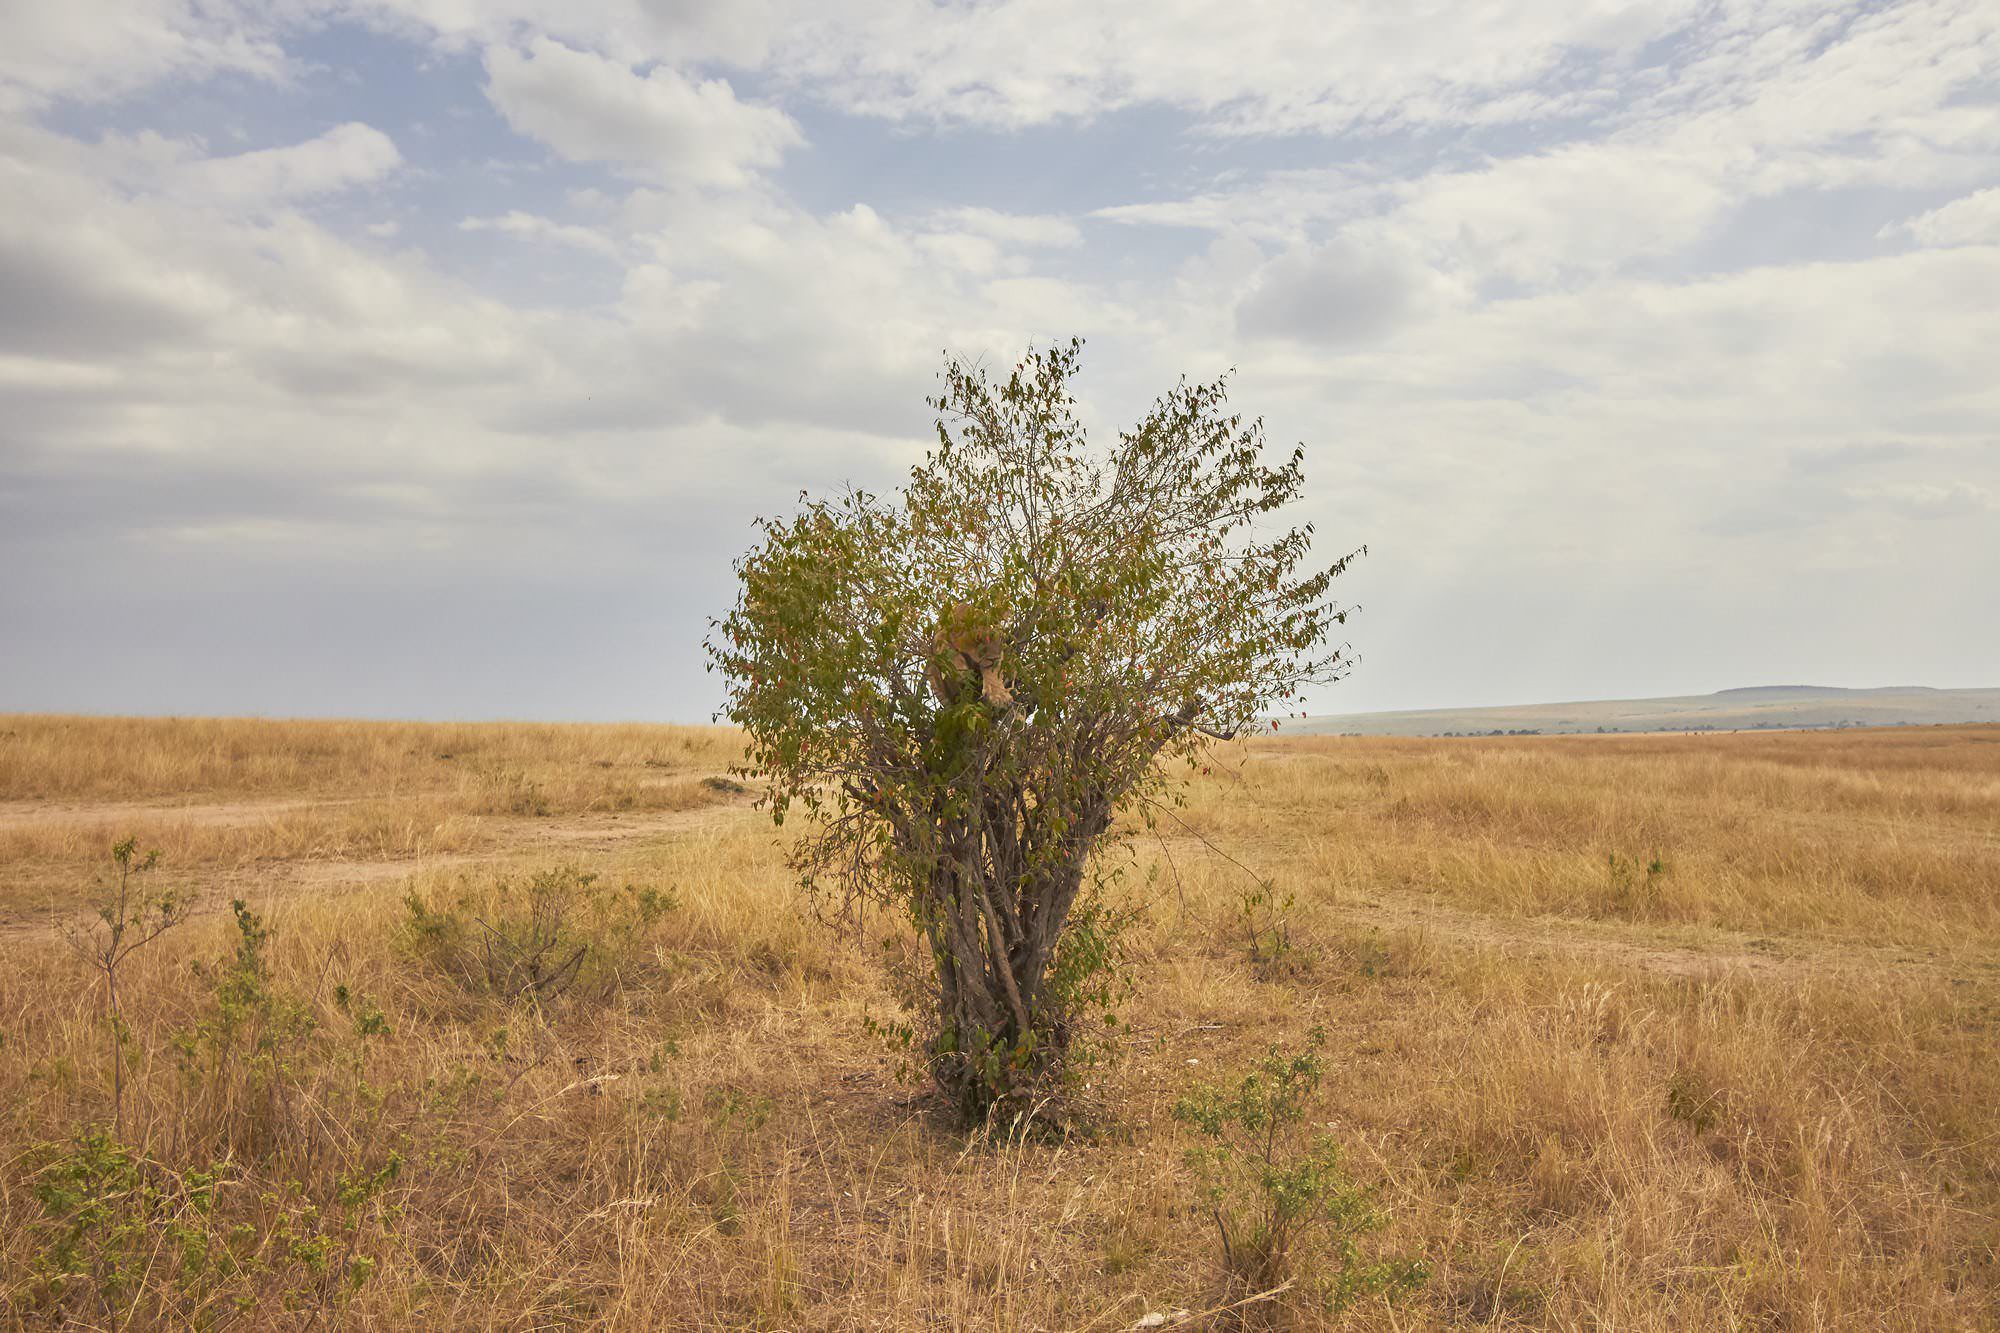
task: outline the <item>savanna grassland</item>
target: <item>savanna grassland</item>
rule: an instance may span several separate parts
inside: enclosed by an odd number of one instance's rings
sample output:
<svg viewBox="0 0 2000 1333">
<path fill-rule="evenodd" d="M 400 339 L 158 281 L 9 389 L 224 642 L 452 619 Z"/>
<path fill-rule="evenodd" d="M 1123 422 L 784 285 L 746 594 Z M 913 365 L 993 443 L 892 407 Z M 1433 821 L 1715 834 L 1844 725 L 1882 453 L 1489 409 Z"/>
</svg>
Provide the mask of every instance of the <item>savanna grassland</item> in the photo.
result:
<svg viewBox="0 0 2000 1333">
<path fill-rule="evenodd" d="M 882 958 L 902 944 L 893 921 L 815 921 L 785 871 L 783 836 L 727 776 L 737 742 L 720 728 L 131 720 L 0 717 L 0 1325 L 29 1327 L 882 1328 L 1110 1329 L 1251 1319 L 1358 1328 L 1950 1329 L 2000 1326 L 2000 728 L 1468 740 L 1270 739 L 1217 747 L 1180 806 L 1134 839 L 1123 891 L 1127 1023 L 1087 1075 L 1088 1127 L 1059 1142 L 951 1132 L 876 1031 L 899 1012 Z M 1323 1025 L 1328 1074 L 1309 1111 L 1386 1219 L 1359 1251 L 1421 1263 L 1422 1284 L 1330 1314 L 1291 1289 L 1228 1312 L 1216 1230 L 1186 1163 L 1194 1132 L 1170 1111 L 1197 1081 L 1228 1080 L 1275 1043 L 1290 1049 Z M 119 878 L 110 849 L 132 838 L 135 894 L 171 893 L 194 910 L 119 964 L 117 1018 L 80 930 Z"/>
</svg>

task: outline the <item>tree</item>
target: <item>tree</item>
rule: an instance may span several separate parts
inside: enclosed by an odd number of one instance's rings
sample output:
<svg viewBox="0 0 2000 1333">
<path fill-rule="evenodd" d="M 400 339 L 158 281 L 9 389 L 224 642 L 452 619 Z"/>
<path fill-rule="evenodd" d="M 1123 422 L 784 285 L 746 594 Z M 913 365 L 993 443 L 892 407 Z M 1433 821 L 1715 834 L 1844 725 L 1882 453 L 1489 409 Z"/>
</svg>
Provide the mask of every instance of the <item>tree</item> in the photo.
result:
<svg viewBox="0 0 2000 1333">
<path fill-rule="evenodd" d="M 1090 450 L 1068 386 L 1080 367 L 1081 340 L 1028 354 L 1002 382 L 958 358 L 947 358 L 936 400 L 938 444 L 894 498 L 852 489 L 758 524 L 762 540 L 737 562 L 739 597 L 707 644 L 727 683 L 726 715 L 748 734 L 747 772 L 766 781 L 775 820 L 798 808 L 807 818 L 792 863 L 820 902 L 882 901 L 906 913 L 929 952 L 920 977 L 932 1015 L 920 1040 L 932 1077 L 968 1119 L 1005 1107 L 1028 1111 L 1057 1084 L 1089 1001 L 1102 1000 L 1110 950 L 1103 924 L 1110 848 L 1172 791 L 1170 761 L 1196 762 L 1207 737 L 1234 737 L 1347 667 L 1330 634 L 1347 612 L 1327 599 L 1331 583 L 1353 557 L 1310 568 L 1311 524 L 1264 532 L 1264 520 L 1300 495 L 1303 451 L 1268 467 L 1261 425 L 1226 413 L 1226 381 L 1175 387 L 1107 452 Z"/>
</svg>

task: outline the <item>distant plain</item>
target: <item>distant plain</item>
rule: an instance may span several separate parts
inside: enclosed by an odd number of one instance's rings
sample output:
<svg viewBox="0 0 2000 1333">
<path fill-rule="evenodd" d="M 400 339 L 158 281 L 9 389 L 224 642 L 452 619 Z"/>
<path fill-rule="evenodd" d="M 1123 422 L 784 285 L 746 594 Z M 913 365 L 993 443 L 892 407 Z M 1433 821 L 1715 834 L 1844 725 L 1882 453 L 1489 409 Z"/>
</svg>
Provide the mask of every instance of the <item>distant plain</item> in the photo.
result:
<svg viewBox="0 0 2000 1333">
<path fill-rule="evenodd" d="M 1731 689 L 1703 695 L 1468 708 L 1393 711 L 1312 717 L 1286 725 L 1292 734 L 1458 736 L 1520 731 L 1546 734 L 1910 726 L 2000 723 L 2000 688 L 1944 689 L 1925 687 L 1845 688 L 1808 686 L 1769 686 Z"/>
</svg>

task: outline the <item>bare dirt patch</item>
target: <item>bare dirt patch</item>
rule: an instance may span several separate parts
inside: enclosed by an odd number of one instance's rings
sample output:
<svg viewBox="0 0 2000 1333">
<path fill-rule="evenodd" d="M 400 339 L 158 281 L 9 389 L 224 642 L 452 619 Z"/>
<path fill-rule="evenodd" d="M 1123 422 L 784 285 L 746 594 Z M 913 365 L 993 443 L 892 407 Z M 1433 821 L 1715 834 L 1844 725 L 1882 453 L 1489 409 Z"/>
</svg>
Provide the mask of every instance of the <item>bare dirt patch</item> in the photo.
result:
<svg viewBox="0 0 2000 1333">
<path fill-rule="evenodd" d="M 56 823 L 96 825 L 112 830 L 133 824 L 173 822 L 202 827 L 253 825 L 284 815 L 354 806 L 372 798 L 353 797 L 349 798 L 297 798 L 220 802 L 179 801 L 175 802 L 87 802 L 17 801 L 0 802 L 0 833 Z"/>
</svg>

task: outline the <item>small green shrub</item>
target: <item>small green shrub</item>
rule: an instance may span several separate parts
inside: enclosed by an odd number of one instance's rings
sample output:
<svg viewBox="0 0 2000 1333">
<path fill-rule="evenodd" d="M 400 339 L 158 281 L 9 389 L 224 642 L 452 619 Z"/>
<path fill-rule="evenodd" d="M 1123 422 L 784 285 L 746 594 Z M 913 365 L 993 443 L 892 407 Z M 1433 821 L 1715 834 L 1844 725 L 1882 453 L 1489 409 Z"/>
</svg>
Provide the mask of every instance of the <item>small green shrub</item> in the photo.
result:
<svg viewBox="0 0 2000 1333">
<path fill-rule="evenodd" d="M 119 988 L 121 968 L 129 957 L 186 920 L 193 898 L 170 888 L 156 894 L 143 891 L 142 882 L 158 865 L 160 854 L 157 849 L 140 854 L 136 839 L 126 838 L 110 850 L 117 875 L 101 893 L 93 918 L 64 924 L 63 936 L 73 951 L 102 976 L 105 986 L 105 1013 L 112 1040 L 114 1129 L 123 1134 L 125 1048 L 132 1040 L 125 1022 Z"/>
<path fill-rule="evenodd" d="M 267 957 L 272 932 L 242 900 L 231 901 L 238 936 L 230 956 L 216 964 L 195 963 L 193 972 L 212 992 L 213 1007 L 190 1029 L 177 1034 L 174 1042 L 188 1099 L 185 1123 L 218 1127 L 232 1149 L 257 1157 L 273 1151 L 292 1129 L 293 1089 L 319 1052 L 313 1043 L 318 1024 L 309 1001 L 274 982 Z"/>
<path fill-rule="evenodd" d="M 260 1182 L 241 1164 L 223 1158 L 199 1170 L 177 1170 L 105 1133 L 92 1133 L 64 1143 L 41 1144 L 35 1151 L 31 1190 L 40 1210 L 27 1307 L 62 1322 L 216 1328 L 271 1305 L 288 1312 L 337 1313 L 374 1273 L 375 1259 L 361 1252 L 370 1236 L 384 1234 L 396 1211 L 386 1197 L 402 1165 L 393 1153 L 375 1169 L 339 1175 L 328 1198 L 316 1202 L 298 1181 Z"/>
<path fill-rule="evenodd" d="M 658 924 L 679 905 L 671 890 L 628 885 L 615 888 L 600 884 L 598 876 L 569 866 L 537 871 L 524 881 L 503 878 L 482 891 L 468 891 L 449 904 L 437 904 L 414 892 L 407 897 L 402 943 L 430 970 L 449 977 L 469 991 L 506 1002 L 545 1006 L 560 1001 L 603 1002 L 647 962 L 647 945 Z"/>
<path fill-rule="evenodd" d="M 1697 1071 L 1685 1067 L 1676 1071 L 1668 1081 L 1665 1100 L 1666 1110 L 1670 1119 L 1687 1125 L 1697 1134 L 1705 1133 L 1716 1125 L 1721 1118 L 1725 1098 L 1723 1092 Z"/>
<path fill-rule="evenodd" d="M 1420 1261 L 1398 1258 L 1364 1260 L 1358 1239 L 1387 1223 L 1370 1189 L 1354 1182 L 1341 1165 L 1339 1147 L 1326 1135 L 1305 1140 L 1304 1121 L 1311 1101 L 1324 1079 L 1324 1030 L 1315 1027 L 1302 1051 L 1286 1055 L 1275 1043 L 1235 1087 L 1200 1085 L 1176 1104 L 1172 1115 L 1204 1140 L 1187 1154 L 1220 1237 L 1224 1270 L 1232 1286 L 1254 1295 L 1293 1285 L 1292 1290 L 1312 1296 L 1331 1312 L 1368 1293 L 1394 1295 L 1419 1285 L 1428 1275 Z M 1275 1302 L 1242 1307 L 1246 1318 L 1289 1307 Z"/>
<path fill-rule="evenodd" d="M 1289 890 L 1280 891 L 1272 880 L 1263 880 L 1239 895 L 1236 911 L 1237 923 L 1244 937 L 1246 950 L 1251 962 L 1261 969 L 1274 968 L 1289 959 L 1294 949 L 1290 914 L 1296 905 L 1296 896 Z"/>
<path fill-rule="evenodd" d="M 475 813 L 537 817 L 548 817 L 552 812 L 552 806 L 542 786 L 521 771 L 494 771 L 481 774 L 481 789 L 474 809 Z"/>
<path fill-rule="evenodd" d="M 1644 916 L 1657 906 L 1668 871 L 1668 864 L 1658 852 L 1643 863 L 1636 858 L 1626 858 L 1614 853 L 1607 854 L 1608 900 L 1615 910 Z"/>
<path fill-rule="evenodd" d="M 335 1007 L 350 1018 L 356 1036 L 363 1039 L 371 1037 L 392 1035 L 392 1029 L 385 1015 L 375 1003 L 366 996 L 352 991 L 344 982 L 335 986 L 333 996 Z"/>
<path fill-rule="evenodd" d="M 44 1145 L 32 1191 L 43 1213 L 34 1273 L 43 1303 L 56 1307 L 100 1301 L 108 1313 L 123 1304 L 143 1278 L 157 1212 L 172 1219 L 162 1238 L 184 1255 L 190 1238 L 179 1221 L 186 1212 L 204 1213 L 212 1200 L 212 1178 L 185 1176 L 178 1197 L 149 1181 L 145 1163 L 109 1133 L 80 1135 L 71 1145 Z"/>
<path fill-rule="evenodd" d="M 747 1135 L 754 1135 L 768 1123 L 776 1107 L 771 1098 L 763 1094 L 746 1093 L 735 1088 L 720 1087 L 710 1089 L 704 1100 L 713 1128 L 718 1134 L 738 1130 Z"/>
</svg>

